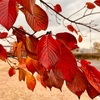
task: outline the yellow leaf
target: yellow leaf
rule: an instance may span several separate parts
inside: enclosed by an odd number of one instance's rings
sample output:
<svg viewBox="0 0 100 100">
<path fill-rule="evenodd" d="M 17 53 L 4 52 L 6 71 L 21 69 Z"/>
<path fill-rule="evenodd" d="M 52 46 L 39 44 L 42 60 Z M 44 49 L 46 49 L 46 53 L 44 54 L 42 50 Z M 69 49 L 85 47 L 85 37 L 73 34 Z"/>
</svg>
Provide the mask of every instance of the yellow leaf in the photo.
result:
<svg viewBox="0 0 100 100">
<path fill-rule="evenodd" d="M 26 47 L 26 51 L 28 55 L 29 56 L 33 58 L 33 59 L 37 59 L 37 50 L 36 52 L 37 48 L 38 40 L 34 37 L 28 36 L 30 37 L 26 37 L 26 45 L 25 43 Z"/>
<path fill-rule="evenodd" d="M 18 59 L 19 62 L 21 59 L 21 50 L 23 43 L 24 42 L 19 42 L 17 46 L 16 52 Z"/>
<path fill-rule="evenodd" d="M 36 80 L 34 76 L 28 72 L 26 74 L 26 80 L 27 88 L 33 91 L 35 87 L 36 83 Z"/>
<path fill-rule="evenodd" d="M 24 69 L 20 68 L 19 69 L 19 81 L 23 80 L 24 81 L 25 81 L 26 71 Z"/>
</svg>

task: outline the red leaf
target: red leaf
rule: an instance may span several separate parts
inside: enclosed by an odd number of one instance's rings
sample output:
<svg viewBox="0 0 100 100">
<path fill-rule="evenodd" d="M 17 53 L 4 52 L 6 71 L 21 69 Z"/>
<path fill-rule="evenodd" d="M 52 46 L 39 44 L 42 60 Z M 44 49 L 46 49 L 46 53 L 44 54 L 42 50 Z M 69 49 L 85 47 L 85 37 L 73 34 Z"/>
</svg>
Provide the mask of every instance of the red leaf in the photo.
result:
<svg viewBox="0 0 100 100">
<path fill-rule="evenodd" d="M 94 67 L 88 64 L 89 63 L 85 60 L 81 60 L 81 62 L 82 66 L 81 66 L 90 84 L 99 92 L 100 92 L 100 72 Z"/>
<path fill-rule="evenodd" d="M 48 26 L 48 17 L 46 13 L 42 8 L 35 4 L 33 14 L 34 12 L 34 24 L 33 28 L 34 26 L 34 31 L 46 30 Z M 32 21 L 32 20 L 31 19 L 31 21 Z"/>
<path fill-rule="evenodd" d="M 43 80 L 43 76 L 42 76 L 38 74 L 36 76 L 37 80 L 41 83 L 44 88 L 46 88 L 46 85 Z"/>
<path fill-rule="evenodd" d="M 7 37 L 8 33 L 7 32 L 3 32 L 1 33 L 0 34 L 0 39 L 3 39 Z"/>
<path fill-rule="evenodd" d="M 44 35 L 40 40 L 38 44 L 38 57 L 40 64 L 41 64 L 48 70 L 50 70 L 57 62 L 59 58 L 60 50 L 58 44 L 54 38 L 53 40 L 53 36 L 52 38 L 51 34 L 47 34 L 49 35 Z"/>
<path fill-rule="evenodd" d="M 34 59 L 37 59 L 37 47 L 38 41 L 35 37 L 29 36 L 30 37 L 26 37 L 26 42 L 25 46 L 26 44 L 25 48 L 26 46 L 26 51 L 28 55 L 29 56 Z"/>
<path fill-rule="evenodd" d="M 78 48 L 77 43 L 77 41 L 75 37 L 71 34 L 67 32 L 62 32 L 64 33 L 58 33 L 56 34 L 56 38 L 63 42 L 68 48 L 72 50 L 73 49 L 74 49 Z"/>
<path fill-rule="evenodd" d="M 39 62 L 35 60 L 36 61 L 34 65 L 36 66 L 34 66 L 35 68 L 37 73 L 41 75 L 44 75 L 45 71 L 46 73 L 46 68 L 42 66 Z"/>
<path fill-rule="evenodd" d="M 71 25 L 67 25 L 68 30 L 72 32 L 76 32 L 74 33 L 78 34 L 77 30 Z"/>
<path fill-rule="evenodd" d="M 94 4 L 90 2 L 86 2 L 87 8 L 90 9 L 94 9 L 95 7 L 95 5 Z"/>
<path fill-rule="evenodd" d="M 34 63 L 34 60 L 32 58 L 28 57 L 26 59 L 26 67 L 33 75 L 35 71 Z"/>
<path fill-rule="evenodd" d="M 8 31 L 10 29 L 16 20 L 17 16 L 16 4 L 16 0 L 0 0 L 0 24 L 3 25 Z"/>
<path fill-rule="evenodd" d="M 62 12 L 62 9 L 60 5 L 58 4 L 57 3 L 54 7 L 54 10 L 58 13 Z"/>
<path fill-rule="evenodd" d="M 58 76 L 59 77 L 67 81 L 68 82 L 72 82 L 74 79 L 76 75 L 78 67 L 77 66 L 76 60 L 74 56 L 70 50 L 66 47 L 65 47 L 64 43 L 63 45 L 60 41 L 58 41 L 60 48 L 61 52 L 60 50 L 60 58 L 57 63 L 54 69 L 55 72 Z"/>
<path fill-rule="evenodd" d="M 16 72 L 14 68 L 12 67 L 11 67 L 8 72 L 8 73 L 10 77 L 14 75 Z"/>
<path fill-rule="evenodd" d="M 47 86 L 51 89 L 53 86 L 56 88 L 60 89 L 60 91 L 63 85 L 64 80 L 60 78 L 51 70 L 50 71 L 46 76 L 46 73 L 43 77 L 44 82 L 46 85 Z"/>
<path fill-rule="evenodd" d="M 35 77 L 31 75 L 31 74 L 27 72 L 26 75 L 26 80 L 27 88 L 33 91 L 35 87 L 36 83 Z"/>
<path fill-rule="evenodd" d="M 100 94 L 92 85 L 88 83 L 87 89 L 86 89 L 88 94 L 91 99 L 93 99 L 97 96 L 100 95 Z"/>
<path fill-rule="evenodd" d="M 26 32 L 21 25 L 19 28 L 13 27 L 13 32 L 12 32 L 17 38 L 17 42 L 18 42 L 22 41 L 24 44 L 26 37 Z"/>
<path fill-rule="evenodd" d="M 78 36 L 78 41 L 81 42 L 82 42 L 83 39 L 81 35 Z"/>
<path fill-rule="evenodd" d="M 83 72 L 79 70 L 78 71 L 72 83 L 66 82 L 66 84 L 70 91 L 74 93 L 80 98 L 81 94 L 84 92 L 87 87 L 87 80 Z"/>
<path fill-rule="evenodd" d="M 33 14 L 33 7 L 35 4 L 35 0 L 17 0 L 17 2 L 23 6 L 29 13 Z"/>
<path fill-rule="evenodd" d="M 95 0 L 94 3 L 98 6 L 100 6 L 100 0 Z"/>
<path fill-rule="evenodd" d="M 7 57 L 7 53 L 3 46 L 0 44 L 0 59 L 4 61 L 6 61 Z"/>
<path fill-rule="evenodd" d="M 31 28 L 35 31 L 37 31 L 46 30 L 48 26 L 48 17 L 46 13 L 42 8 L 35 4 L 33 7 L 34 11 L 33 9 L 33 15 L 29 13 L 29 12 L 24 9 L 21 9 L 21 10 L 25 15 L 27 22 Z"/>
</svg>

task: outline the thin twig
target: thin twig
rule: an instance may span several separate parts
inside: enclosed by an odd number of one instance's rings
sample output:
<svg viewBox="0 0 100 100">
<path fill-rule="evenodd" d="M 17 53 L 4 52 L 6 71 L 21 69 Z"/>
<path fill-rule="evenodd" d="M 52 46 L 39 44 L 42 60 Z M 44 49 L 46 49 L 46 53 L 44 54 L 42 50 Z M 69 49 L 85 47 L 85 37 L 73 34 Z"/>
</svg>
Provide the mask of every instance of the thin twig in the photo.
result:
<svg viewBox="0 0 100 100">
<path fill-rule="evenodd" d="M 96 14 L 100 14 L 100 12 L 96 12 L 94 13 L 90 13 L 83 16 L 79 18 L 78 18 L 75 20 L 73 21 L 77 21 L 86 17 L 91 16 Z"/>
<path fill-rule="evenodd" d="M 11 46 L 12 44 L 7 38 L 6 40 Z"/>
<path fill-rule="evenodd" d="M 16 31 L 16 27 L 13 26 L 12 29 L 16 32 L 17 32 L 19 35 L 24 36 L 21 34 L 17 31 Z M 17 29 L 20 30 L 22 32 L 23 32 L 28 35 L 30 35 L 30 34 L 21 29 Z"/>
<path fill-rule="evenodd" d="M 15 65 L 17 64 L 13 62 L 8 58 L 7 60 L 11 63 Z"/>
<path fill-rule="evenodd" d="M 76 14 L 85 8 L 85 6 L 83 7 L 74 13 L 67 18 L 69 18 Z"/>
<path fill-rule="evenodd" d="M 10 67 L 12 67 L 12 66 L 8 60 L 7 58 L 7 62 Z"/>
<path fill-rule="evenodd" d="M 81 19 L 87 16 L 95 14 L 100 13 L 100 12 L 93 13 L 87 14 L 86 14 L 83 16 L 75 20 L 72 20 L 66 17 L 59 13 L 58 13 L 51 7 L 45 2 L 42 0 L 39 1 L 44 4 L 50 9 L 56 13 L 61 17 L 66 20 L 72 23 L 78 24 L 79 25 L 84 26 L 91 29 L 96 31 L 99 32 L 100 32 L 100 30 L 97 29 L 83 23 L 79 22 L 76 21 L 80 19 Z"/>
</svg>

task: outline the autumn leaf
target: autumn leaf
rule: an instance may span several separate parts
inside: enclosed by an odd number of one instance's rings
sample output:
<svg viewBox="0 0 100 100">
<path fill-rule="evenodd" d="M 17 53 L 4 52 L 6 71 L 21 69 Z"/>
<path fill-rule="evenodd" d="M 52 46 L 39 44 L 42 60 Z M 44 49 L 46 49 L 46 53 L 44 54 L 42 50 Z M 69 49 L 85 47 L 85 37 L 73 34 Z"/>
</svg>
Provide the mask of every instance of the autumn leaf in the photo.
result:
<svg viewBox="0 0 100 100">
<path fill-rule="evenodd" d="M 72 83 L 66 82 L 66 84 L 70 91 L 77 95 L 78 97 L 79 99 L 81 95 L 83 92 L 84 92 L 87 87 L 87 80 L 84 73 L 80 70 L 78 70 L 76 75 Z"/>
<path fill-rule="evenodd" d="M 6 61 L 7 57 L 7 53 L 4 47 L 0 44 L 0 59 L 4 61 Z"/>
<path fill-rule="evenodd" d="M 38 74 L 36 76 L 37 79 L 41 84 L 45 89 L 46 87 L 46 85 L 43 80 L 43 76 L 42 76 Z"/>
<path fill-rule="evenodd" d="M 95 5 L 94 4 L 90 2 L 86 2 L 87 8 L 90 9 L 94 9 L 95 7 Z"/>
<path fill-rule="evenodd" d="M 8 72 L 8 73 L 10 77 L 14 75 L 16 72 L 14 68 L 12 67 L 11 67 Z"/>
<path fill-rule="evenodd" d="M 67 29 L 72 32 L 76 32 L 74 33 L 78 34 L 77 30 L 71 25 L 67 25 Z"/>
<path fill-rule="evenodd" d="M 12 53 L 16 54 L 17 44 L 19 44 L 15 41 L 12 46 L 11 50 L 11 54 Z"/>
<path fill-rule="evenodd" d="M 18 61 L 22 60 L 21 59 L 21 54 L 23 43 L 24 42 L 19 42 L 17 45 L 16 54 L 18 58 Z"/>
<path fill-rule="evenodd" d="M 75 37 L 73 37 L 75 36 L 67 32 L 63 32 L 61 33 L 57 33 L 56 36 L 57 40 L 58 39 L 65 44 L 68 48 L 72 50 L 78 48 L 77 43 L 77 41 Z"/>
<path fill-rule="evenodd" d="M 46 13 L 42 8 L 35 4 L 33 12 L 34 16 L 34 26 L 33 24 L 34 28 L 34 31 L 46 30 L 48 26 L 48 17 Z"/>
<path fill-rule="evenodd" d="M 81 35 L 78 36 L 78 41 L 81 42 L 82 42 L 83 39 Z"/>
<path fill-rule="evenodd" d="M 26 67 L 26 58 L 21 58 L 21 60 L 19 62 L 18 67 L 21 68 L 25 69 Z"/>
<path fill-rule="evenodd" d="M 48 17 L 46 13 L 42 8 L 35 4 L 33 7 L 33 15 L 31 14 L 23 8 L 20 10 L 25 14 L 26 20 L 29 25 L 33 30 L 33 31 L 37 31 L 46 30 L 48 26 Z"/>
<path fill-rule="evenodd" d="M 98 6 L 100 6 L 100 0 L 95 0 L 94 3 Z"/>
<path fill-rule="evenodd" d="M 26 71 L 24 69 L 20 68 L 19 69 L 19 81 L 23 81 L 21 80 L 25 81 L 26 73 Z"/>
<path fill-rule="evenodd" d="M 55 71 L 53 72 L 59 76 L 57 77 L 59 77 L 67 81 L 68 82 L 72 82 L 74 79 L 76 75 L 78 69 L 75 57 L 74 56 L 70 50 L 68 49 L 70 48 L 65 47 L 65 45 L 61 42 L 58 40 L 58 41 L 60 48 L 60 56 L 58 61 L 55 66 L 53 70 Z"/>
<path fill-rule="evenodd" d="M 58 13 L 62 12 L 62 9 L 60 5 L 58 4 L 57 3 L 54 7 L 54 10 Z"/>
<path fill-rule="evenodd" d="M 29 13 L 33 14 L 33 7 L 35 4 L 35 0 L 17 0 L 17 2 L 23 6 Z"/>
<path fill-rule="evenodd" d="M 28 57 L 26 59 L 26 67 L 28 70 L 29 71 L 33 74 L 34 74 L 35 70 L 36 72 L 34 65 L 34 60 L 32 58 Z"/>
<path fill-rule="evenodd" d="M 27 88 L 33 91 L 35 87 L 36 83 L 35 77 L 33 76 L 28 72 L 26 74 L 26 80 Z"/>
<path fill-rule="evenodd" d="M 8 33 L 7 32 L 3 32 L 1 33 L 0 34 L 0 39 L 8 38 L 7 37 Z"/>
<path fill-rule="evenodd" d="M 17 40 L 18 43 L 22 41 L 24 43 L 25 43 L 26 37 L 26 32 L 22 26 L 18 27 L 20 28 L 13 27 L 12 30 L 13 28 L 13 32 L 12 33 L 16 36 Z"/>
<path fill-rule="evenodd" d="M 34 60 L 34 66 L 36 70 L 36 72 L 42 76 L 43 76 L 46 71 L 46 68 L 42 66 L 39 62 L 39 61 Z"/>
<path fill-rule="evenodd" d="M 99 96 L 100 94 L 90 83 L 88 83 L 87 88 L 86 90 L 90 98 L 93 99 L 97 96 Z"/>
<path fill-rule="evenodd" d="M 37 47 L 38 41 L 35 37 L 31 36 L 27 36 L 29 37 L 26 37 L 25 48 L 26 46 L 26 51 L 28 55 L 29 56 L 34 59 L 37 59 Z"/>
<path fill-rule="evenodd" d="M 53 71 L 54 70 L 50 70 L 50 72 L 46 75 L 45 73 L 43 77 L 44 82 L 46 85 L 47 86 L 51 89 L 53 87 L 57 88 L 61 90 L 61 89 L 63 85 L 64 80 L 57 76 Z"/>
<path fill-rule="evenodd" d="M 56 41 L 51 35 L 52 34 L 48 34 L 43 36 L 42 37 L 39 42 L 38 45 L 38 49 L 37 50 L 38 54 L 38 58 L 41 65 L 42 63 L 42 67 L 43 66 L 47 69 L 45 70 L 50 70 L 57 62 L 59 58 L 60 53 L 60 49 L 57 42 Z"/>
<path fill-rule="evenodd" d="M 100 73 L 95 67 L 90 65 L 89 63 L 88 65 L 88 61 L 82 59 L 81 61 L 81 65 L 82 69 L 84 72 L 87 78 L 87 79 L 92 86 L 100 93 Z"/>
<path fill-rule="evenodd" d="M 0 0 L 0 24 L 4 26 L 7 30 L 9 30 L 15 22 L 17 17 L 16 3 L 16 0 Z"/>
</svg>

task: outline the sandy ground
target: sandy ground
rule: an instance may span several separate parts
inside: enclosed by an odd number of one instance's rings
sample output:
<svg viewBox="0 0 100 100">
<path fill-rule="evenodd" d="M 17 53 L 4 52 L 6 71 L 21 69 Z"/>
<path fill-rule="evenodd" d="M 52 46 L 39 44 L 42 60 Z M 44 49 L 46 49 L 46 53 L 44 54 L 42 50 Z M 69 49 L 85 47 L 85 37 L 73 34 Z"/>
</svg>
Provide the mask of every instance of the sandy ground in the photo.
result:
<svg viewBox="0 0 100 100">
<path fill-rule="evenodd" d="M 1 62 L 0 60 L 0 100 L 79 100 L 76 95 L 75 95 L 69 91 L 65 85 L 63 85 L 62 92 L 59 90 L 54 88 L 53 87 L 51 91 L 47 88 L 46 90 L 44 87 L 43 88 L 39 82 L 37 82 L 37 84 L 34 90 L 34 92 L 33 92 L 28 89 L 27 88 L 25 82 L 19 82 L 18 79 L 18 74 L 14 75 L 13 77 L 9 77 L 8 72 L 9 65 L 4 63 L 5 62 Z M 80 100 L 92 100 L 92 99 L 89 98 L 86 92 L 84 93 L 83 93 Z M 93 100 L 96 100 L 100 100 L 98 97 Z M 100 69 L 99 66 L 98 68 Z"/>
</svg>

